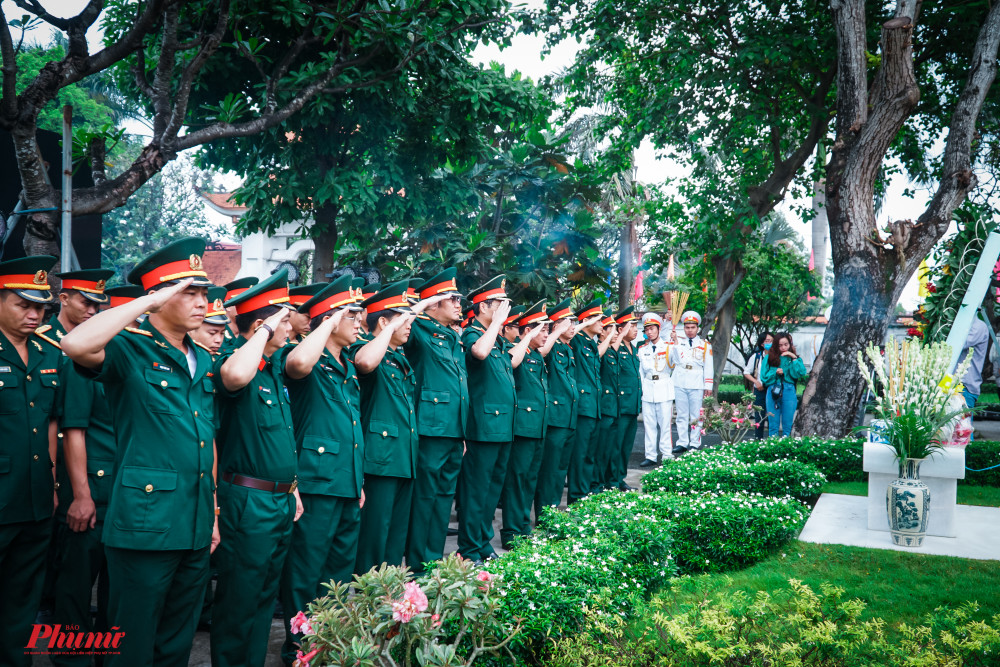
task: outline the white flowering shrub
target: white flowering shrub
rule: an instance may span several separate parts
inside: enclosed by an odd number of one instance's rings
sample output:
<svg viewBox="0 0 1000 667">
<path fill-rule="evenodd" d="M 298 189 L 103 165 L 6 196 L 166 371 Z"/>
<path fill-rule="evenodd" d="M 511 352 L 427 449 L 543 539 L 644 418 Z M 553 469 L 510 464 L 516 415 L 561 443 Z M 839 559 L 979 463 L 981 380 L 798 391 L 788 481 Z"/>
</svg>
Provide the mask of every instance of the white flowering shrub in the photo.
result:
<svg viewBox="0 0 1000 667">
<path fill-rule="evenodd" d="M 826 477 L 813 465 L 790 459 L 744 461 L 731 450 L 709 450 L 693 453 L 672 461 L 664 461 L 662 466 L 647 473 L 642 478 L 642 489 L 646 492 L 689 493 L 709 492 L 722 493 L 744 493 L 780 497 L 788 495 L 804 501 L 818 496 L 822 487 L 826 482 Z"/>
<path fill-rule="evenodd" d="M 747 440 L 728 447 L 717 447 L 716 450 L 727 451 L 744 462 L 765 461 L 792 460 L 813 465 L 826 476 L 828 481 L 849 482 L 866 480 L 862 465 L 863 453 L 863 442 L 857 438 L 827 439 L 810 437 L 773 437 L 760 440 Z"/>
</svg>

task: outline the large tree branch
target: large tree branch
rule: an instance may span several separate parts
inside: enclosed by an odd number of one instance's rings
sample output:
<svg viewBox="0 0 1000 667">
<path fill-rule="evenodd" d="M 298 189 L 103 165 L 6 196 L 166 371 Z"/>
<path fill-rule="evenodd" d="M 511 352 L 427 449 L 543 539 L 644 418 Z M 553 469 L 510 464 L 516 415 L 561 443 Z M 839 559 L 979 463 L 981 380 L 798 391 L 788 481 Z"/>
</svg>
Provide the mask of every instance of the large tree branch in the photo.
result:
<svg viewBox="0 0 1000 667">
<path fill-rule="evenodd" d="M 13 45 L 12 38 L 7 20 L 0 5 L 0 60 L 2 60 L 2 85 L 0 85 L 0 124 L 7 129 L 7 123 L 15 118 L 17 114 L 17 104 L 16 83 L 18 69 L 16 63 L 16 51 Z"/>
<path fill-rule="evenodd" d="M 852 128 L 861 126 L 867 119 L 867 84 L 865 0 L 831 0 L 836 31 L 837 57 L 837 97 L 836 134 L 839 139 L 848 135 Z"/>
<path fill-rule="evenodd" d="M 163 141 L 166 128 L 170 117 L 172 105 L 171 96 L 174 73 L 175 56 L 177 51 L 178 39 L 179 8 L 175 4 L 166 9 L 163 21 L 159 59 L 155 71 L 152 87 L 153 94 L 152 99 L 154 115 L 152 143 L 158 144 Z"/>
</svg>

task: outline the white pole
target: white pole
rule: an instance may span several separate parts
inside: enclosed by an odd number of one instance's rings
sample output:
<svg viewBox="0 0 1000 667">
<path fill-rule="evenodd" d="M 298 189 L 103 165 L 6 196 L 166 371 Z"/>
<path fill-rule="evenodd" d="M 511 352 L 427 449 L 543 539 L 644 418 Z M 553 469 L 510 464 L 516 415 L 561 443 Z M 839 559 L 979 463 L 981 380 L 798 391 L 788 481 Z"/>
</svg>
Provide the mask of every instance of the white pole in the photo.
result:
<svg viewBox="0 0 1000 667">
<path fill-rule="evenodd" d="M 62 111 L 63 115 L 62 138 L 62 197 L 61 220 L 61 252 L 59 265 L 61 272 L 75 270 L 72 248 L 72 105 L 64 105 Z"/>
</svg>

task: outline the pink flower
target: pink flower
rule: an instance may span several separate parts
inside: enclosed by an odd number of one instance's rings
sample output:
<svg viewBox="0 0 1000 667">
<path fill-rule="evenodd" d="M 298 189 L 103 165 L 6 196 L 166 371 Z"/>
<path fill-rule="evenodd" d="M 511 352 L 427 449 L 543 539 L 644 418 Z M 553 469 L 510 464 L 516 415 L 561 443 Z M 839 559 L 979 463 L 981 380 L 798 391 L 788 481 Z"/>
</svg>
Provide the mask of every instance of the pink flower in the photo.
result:
<svg viewBox="0 0 1000 667">
<path fill-rule="evenodd" d="M 417 614 L 426 610 L 428 606 L 428 601 L 426 596 L 420 588 L 418 584 L 414 582 L 407 582 L 405 586 L 404 594 L 401 600 L 397 600 L 392 603 L 393 619 L 400 622 L 407 623 Z"/>
<path fill-rule="evenodd" d="M 701 435 L 705 435 L 707 434 L 707 430 L 705 429 L 701 429 L 700 431 Z"/>
<path fill-rule="evenodd" d="M 290 627 L 293 634 L 313 634 L 313 627 L 309 618 L 300 610 L 290 621 Z"/>
<path fill-rule="evenodd" d="M 476 577 L 478 581 L 483 582 L 483 586 L 480 586 L 481 590 L 486 591 L 490 589 L 491 584 L 495 577 L 496 576 L 486 571 L 480 571 Z"/>
<path fill-rule="evenodd" d="M 296 660 L 294 663 L 294 667 L 310 667 L 310 661 L 316 656 L 320 649 L 314 649 L 305 655 L 300 649 L 296 654 Z"/>
<path fill-rule="evenodd" d="M 437 614 L 433 614 L 431 618 L 434 627 L 438 627 L 441 625 L 440 616 Z"/>
</svg>

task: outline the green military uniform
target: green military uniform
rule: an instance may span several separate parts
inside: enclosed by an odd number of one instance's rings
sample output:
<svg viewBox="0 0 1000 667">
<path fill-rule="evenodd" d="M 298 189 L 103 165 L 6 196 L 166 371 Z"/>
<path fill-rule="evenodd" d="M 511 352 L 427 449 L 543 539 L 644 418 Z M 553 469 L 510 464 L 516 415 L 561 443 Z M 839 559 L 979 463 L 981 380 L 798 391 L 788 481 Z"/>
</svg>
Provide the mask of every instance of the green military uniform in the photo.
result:
<svg viewBox="0 0 1000 667">
<path fill-rule="evenodd" d="M 504 548 L 511 548 L 515 537 L 529 535 L 531 531 L 531 512 L 537 486 L 539 471 L 542 462 L 547 424 L 548 386 L 547 372 L 544 358 L 539 350 L 529 348 L 520 365 L 513 370 L 516 395 L 516 405 L 514 425 L 514 438 L 501 498 L 503 504 L 501 538 Z M 519 327 L 532 327 L 550 322 L 545 313 L 544 302 L 538 302 L 524 313 L 517 323 Z"/>
<path fill-rule="evenodd" d="M 294 494 L 297 458 L 289 399 L 285 395 L 280 354 L 261 358 L 256 375 L 246 386 L 231 392 L 224 387 L 221 368 L 248 340 L 240 335 L 230 350 L 216 358 L 213 371 L 219 403 L 218 457 L 218 489 L 220 544 L 214 555 L 219 572 L 212 613 L 211 653 L 213 666 L 232 665 L 263 665 L 266 659 L 273 609 L 281 574 L 291 541 L 295 504 Z M 277 305 L 287 300 L 287 272 L 282 270 L 226 303 L 240 314 L 252 314 L 261 308 L 262 300 Z"/>
<path fill-rule="evenodd" d="M 120 654 L 108 656 L 108 665 L 185 665 L 188 660 L 209 572 L 209 554 L 215 518 L 213 438 L 215 434 L 214 393 L 209 352 L 185 336 L 188 355 L 171 345 L 148 319 L 138 328 L 127 328 L 108 342 L 102 367 L 83 373 L 102 382 L 112 411 L 116 441 L 115 477 L 102 532 L 110 575 L 109 622 L 126 633 Z M 148 288 L 192 276 L 195 286 L 209 286 L 201 262 L 205 241 L 190 237 L 170 244 L 137 265 L 128 280 Z M 171 272 L 161 280 L 163 269 Z"/>
<path fill-rule="evenodd" d="M 512 345 L 498 334 L 491 350 L 485 359 L 481 360 L 472 355 L 472 347 L 487 331 L 477 319 L 465 329 L 462 339 L 469 376 L 470 411 L 466 431 L 467 452 L 463 460 L 458 489 L 459 505 L 458 550 L 464 557 L 474 560 L 483 560 L 492 556 L 493 521 L 504 483 L 513 437 L 514 415 L 516 404 L 512 363 L 509 351 Z M 503 276 L 498 276 L 468 295 L 473 304 L 482 303 L 490 299 L 506 299 Z"/>
<path fill-rule="evenodd" d="M 355 571 L 360 574 L 381 564 L 402 565 L 409 525 L 414 475 L 418 453 L 417 424 L 414 401 L 416 386 L 415 374 L 402 348 L 389 348 L 374 372 L 359 375 L 361 386 L 361 419 L 366 441 L 364 464 L 365 505 L 361 510 L 361 523 Z M 406 298 L 407 280 L 390 285 L 368 298 L 361 305 L 373 313 L 385 311 L 403 313 L 411 312 Z M 352 359 L 364 342 L 351 347 Z"/>
<path fill-rule="evenodd" d="M 601 359 L 600 377 L 601 381 L 600 396 L 600 411 L 601 415 L 598 439 L 594 451 L 594 475 L 591 481 L 591 492 L 598 492 L 610 486 L 612 460 L 616 458 L 620 451 L 620 441 L 618 427 L 620 392 L 619 385 L 618 353 L 610 346 Z M 610 314 L 605 317 L 605 324 L 613 324 L 613 318 Z"/>
<path fill-rule="evenodd" d="M 617 352 L 619 373 L 619 403 L 618 436 L 620 440 L 619 452 L 613 454 L 611 464 L 612 475 L 609 479 L 609 485 L 627 491 L 625 481 L 629 461 L 634 444 L 637 427 L 637 419 L 641 406 L 642 397 L 640 368 L 637 350 L 630 341 L 624 341 Z M 635 321 L 633 306 L 629 306 L 616 314 L 616 323 L 622 326 Z"/>
<path fill-rule="evenodd" d="M 601 359 L 597 342 L 588 334 L 581 332 L 573 337 L 571 344 L 575 365 L 576 383 L 578 391 L 577 410 L 578 414 L 573 449 L 568 472 L 568 503 L 572 503 L 588 494 L 595 478 L 594 454 L 598 439 L 601 413 L 599 399 L 601 392 L 600 375 Z M 595 300 L 576 313 L 577 318 L 582 321 L 601 314 L 600 302 Z"/>
<path fill-rule="evenodd" d="M 573 449 L 573 441 L 577 418 L 577 392 L 574 356 L 570 345 L 557 340 L 545 360 L 548 380 L 548 403 L 546 413 L 547 428 L 535 496 L 535 513 L 537 518 L 546 506 L 558 507 L 561 502 Z M 553 308 L 550 316 L 554 322 L 572 317 L 569 298 Z"/>
<path fill-rule="evenodd" d="M 291 633 L 290 620 L 298 611 L 305 611 L 309 602 L 324 594 L 323 583 L 333 580 L 340 582 L 351 582 L 356 557 L 360 516 L 359 500 L 362 493 L 364 445 L 360 416 L 360 388 L 354 365 L 343 350 L 336 356 L 326 348 L 310 373 L 301 379 L 291 378 L 285 373 L 298 452 L 298 482 L 304 513 L 293 527 L 290 551 L 281 576 L 279 597 L 285 613 L 286 640 L 282 650 L 283 658 L 291 663 L 299 638 Z M 343 306 L 359 313 L 349 276 L 340 276 L 301 307 L 313 318 Z"/>
<path fill-rule="evenodd" d="M 411 517 L 406 554 L 407 565 L 417 572 L 422 571 L 424 563 L 440 559 L 443 553 L 451 510 L 463 457 L 463 442 L 469 409 L 469 397 L 464 352 L 458 336 L 450 327 L 422 314 L 415 319 L 405 350 L 416 376 L 415 409 L 419 439 L 417 462 L 413 488 Z M 454 268 L 449 268 L 426 281 L 419 289 L 419 296 L 423 299 L 442 293 L 457 294 Z"/>
<path fill-rule="evenodd" d="M 0 533 L 0 665 L 31 665 L 31 656 L 24 654 L 41 597 L 46 555 L 52 533 L 53 493 L 54 486 L 48 436 L 59 382 L 60 351 L 57 342 L 44 334 L 30 334 L 26 340 L 27 358 L 26 363 L 4 332 L 0 330 L 0 434 Z M 48 256 L 35 256 L 0 263 L 0 290 L 11 290 L 19 297 L 38 303 L 50 302 L 52 298 L 47 281 L 47 272 L 56 260 Z"/>
<path fill-rule="evenodd" d="M 64 355 L 60 369 L 59 418 L 61 428 L 56 468 L 59 502 L 56 514 L 54 604 L 53 621 L 68 627 L 78 627 L 83 632 L 108 630 L 107 613 L 109 577 L 101 535 L 114 476 L 116 449 L 112 416 L 103 385 L 83 376 Z M 81 532 L 73 532 L 66 523 L 67 512 L 75 498 L 63 451 L 66 444 L 65 429 L 85 429 L 86 472 L 90 498 L 95 503 L 96 525 Z M 106 303 L 109 299 L 104 293 L 105 282 L 115 273 L 110 270 L 94 269 L 60 274 L 63 289 L 76 289 L 86 298 L 98 304 Z M 55 665 L 90 665 L 91 657 L 83 654 L 66 655 L 55 653 L 50 657 Z M 66 332 L 56 316 L 50 320 L 53 336 L 61 341 Z M 97 612 L 96 623 L 91 614 L 91 592 L 97 582 Z"/>
</svg>

